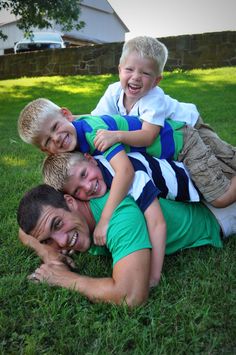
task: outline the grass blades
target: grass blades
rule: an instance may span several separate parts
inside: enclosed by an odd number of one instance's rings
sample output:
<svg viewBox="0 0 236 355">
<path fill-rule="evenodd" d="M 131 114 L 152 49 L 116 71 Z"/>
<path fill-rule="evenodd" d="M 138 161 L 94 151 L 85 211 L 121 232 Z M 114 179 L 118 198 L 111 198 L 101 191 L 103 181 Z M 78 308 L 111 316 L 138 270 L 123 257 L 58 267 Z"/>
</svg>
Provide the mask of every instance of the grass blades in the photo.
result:
<svg viewBox="0 0 236 355">
<path fill-rule="evenodd" d="M 45 284 L 38 285 L 28 281 L 27 277 L 40 263 L 39 259 L 29 250 L 23 247 L 18 240 L 17 235 L 16 211 L 19 200 L 24 192 L 41 181 L 40 169 L 44 155 L 35 148 L 22 142 L 17 134 L 17 118 L 22 108 L 30 101 L 39 97 L 49 98 L 59 105 L 67 107 L 75 114 L 90 113 L 109 84 L 118 80 L 117 75 L 103 75 L 101 76 L 82 76 L 26 78 L 0 81 L 0 144 L 1 190 L 0 209 L 1 213 L 0 240 L 0 354 L 149 354 L 232 354 L 236 352 L 236 262 L 236 238 L 231 238 L 225 243 L 223 251 L 209 247 L 185 251 L 173 256 L 166 257 L 160 286 L 151 291 L 147 305 L 130 310 L 123 306 L 119 307 L 105 304 L 93 304 L 76 292 L 50 287 Z M 161 86 L 165 92 L 181 101 L 196 103 L 205 122 L 210 123 L 224 140 L 236 146 L 236 67 L 218 69 L 165 72 Z M 107 276 L 111 274 L 111 262 L 109 258 L 95 257 L 88 255 L 77 255 L 75 259 L 81 274 L 96 276 Z"/>
</svg>

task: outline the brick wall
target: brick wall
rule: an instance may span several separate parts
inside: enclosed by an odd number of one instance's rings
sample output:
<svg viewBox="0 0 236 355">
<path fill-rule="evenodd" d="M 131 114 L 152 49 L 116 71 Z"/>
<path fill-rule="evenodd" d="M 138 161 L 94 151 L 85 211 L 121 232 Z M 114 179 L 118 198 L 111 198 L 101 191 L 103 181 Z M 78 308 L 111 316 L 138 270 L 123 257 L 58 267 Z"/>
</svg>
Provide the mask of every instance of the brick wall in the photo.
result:
<svg viewBox="0 0 236 355">
<path fill-rule="evenodd" d="M 117 68 L 123 43 L 110 43 L 99 45 L 42 51 L 15 54 L 11 54 L 0 56 L 0 79 L 16 78 L 24 76 L 41 76 L 64 75 L 117 73 Z M 178 68 L 182 69 L 203 68 L 210 68 L 236 65 L 236 31 L 227 31 L 225 32 L 208 33 L 200 34 L 161 38 L 159 39 L 168 46 L 169 56 L 165 70 L 172 70 Z"/>
</svg>

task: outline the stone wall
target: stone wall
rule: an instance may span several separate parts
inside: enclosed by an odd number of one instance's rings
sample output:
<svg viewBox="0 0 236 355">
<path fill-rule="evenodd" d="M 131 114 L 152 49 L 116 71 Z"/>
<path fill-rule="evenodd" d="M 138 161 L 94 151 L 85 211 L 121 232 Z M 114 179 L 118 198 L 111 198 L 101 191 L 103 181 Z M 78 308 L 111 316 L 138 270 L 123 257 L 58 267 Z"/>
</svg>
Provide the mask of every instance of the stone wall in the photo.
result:
<svg viewBox="0 0 236 355">
<path fill-rule="evenodd" d="M 35 76 L 72 75 L 117 73 L 117 68 L 122 48 L 123 43 L 110 43 L 100 45 L 88 46 L 73 48 L 59 49 L 15 54 L 11 54 L 0 56 L 0 79 L 16 78 L 24 76 L 30 77 Z M 229 31 L 225 32 L 221 32 L 161 38 L 159 39 L 168 46 L 169 56 L 165 70 L 172 70 L 178 68 L 182 69 L 203 68 L 210 68 L 236 65 L 236 31 Z"/>
</svg>

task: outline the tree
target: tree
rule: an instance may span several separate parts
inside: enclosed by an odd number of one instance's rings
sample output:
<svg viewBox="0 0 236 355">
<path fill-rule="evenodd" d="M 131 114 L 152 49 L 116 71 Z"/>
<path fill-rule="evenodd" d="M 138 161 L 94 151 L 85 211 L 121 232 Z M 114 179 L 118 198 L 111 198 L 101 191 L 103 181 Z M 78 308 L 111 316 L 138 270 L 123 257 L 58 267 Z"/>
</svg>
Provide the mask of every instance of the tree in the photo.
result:
<svg viewBox="0 0 236 355">
<path fill-rule="evenodd" d="M 58 24 L 62 26 L 62 31 L 68 32 L 74 28 L 78 30 L 84 27 L 85 23 L 82 21 L 78 21 L 80 14 L 80 5 L 82 0 L 38 0 L 34 1 L 30 0 L 0 0 L 0 10 L 5 9 L 16 16 L 21 16 L 16 25 L 28 35 L 32 32 L 33 26 L 40 29 L 47 28 L 51 28 L 53 24 Z M 0 38 L 4 39 L 8 38 L 0 29 Z"/>
</svg>

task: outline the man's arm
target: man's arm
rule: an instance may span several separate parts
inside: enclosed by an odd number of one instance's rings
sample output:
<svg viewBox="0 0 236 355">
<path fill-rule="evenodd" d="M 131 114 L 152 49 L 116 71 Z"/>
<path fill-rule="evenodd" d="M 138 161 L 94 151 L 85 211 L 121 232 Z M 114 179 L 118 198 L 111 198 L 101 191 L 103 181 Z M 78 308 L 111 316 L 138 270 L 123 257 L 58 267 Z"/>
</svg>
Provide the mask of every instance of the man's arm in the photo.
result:
<svg viewBox="0 0 236 355">
<path fill-rule="evenodd" d="M 33 278 L 43 282 L 46 282 L 53 286 L 59 286 L 75 290 L 87 297 L 94 302 L 104 302 L 120 304 L 124 301 L 131 307 L 142 304 L 148 299 L 149 285 L 150 259 L 150 249 L 144 249 L 132 253 L 117 262 L 114 267 L 112 277 L 108 278 L 94 278 L 80 275 L 70 271 L 64 264 L 57 262 L 41 265 L 41 267 L 37 269 L 33 275 Z"/>
<path fill-rule="evenodd" d="M 151 260 L 150 283 L 150 287 L 156 286 L 159 282 L 161 275 L 162 268 L 165 254 L 166 236 L 166 225 L 165 220 L 157 197 L 149 206 L 144 213 L 146 219 L 150 240 L 152 245 Z"/>
</svg>

